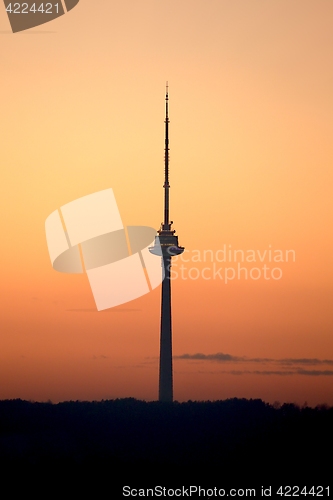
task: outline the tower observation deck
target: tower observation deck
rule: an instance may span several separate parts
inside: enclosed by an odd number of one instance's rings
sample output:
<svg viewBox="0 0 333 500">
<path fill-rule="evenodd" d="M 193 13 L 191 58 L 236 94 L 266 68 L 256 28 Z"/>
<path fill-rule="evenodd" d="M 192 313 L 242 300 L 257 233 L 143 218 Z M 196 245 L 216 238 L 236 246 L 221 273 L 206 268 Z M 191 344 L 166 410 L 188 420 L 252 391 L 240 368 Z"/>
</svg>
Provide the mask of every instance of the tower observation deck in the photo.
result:
<svg viewBox="0 0 333 500">
<path fill-rule="evenodd" d="M 167 83 L 165 102 L 166 109 L 165 128 L 165 155 L 164 162 L 165 166 L 164 171 L 164 220 L 161 224 L 155 245 L 149 248 L 151 253 L 161 257 L 164 268 L 164 279 L 162 283 L 161 312 L 160 347 L 159 386 L 159 401 L 168 402 L 173 402 L 173 379 L 172 356 L 172 332 L 171 299 L 171 263 L 172 257 L 181 254 L 185 248 L 178 245 L 178 236 L 175 235 L 176 230 L 172 230 L 173 221 L 169 220 L 169 192 L 170 188 L 169 179 L 169 98 L 168 85 Z"/>
</svg>

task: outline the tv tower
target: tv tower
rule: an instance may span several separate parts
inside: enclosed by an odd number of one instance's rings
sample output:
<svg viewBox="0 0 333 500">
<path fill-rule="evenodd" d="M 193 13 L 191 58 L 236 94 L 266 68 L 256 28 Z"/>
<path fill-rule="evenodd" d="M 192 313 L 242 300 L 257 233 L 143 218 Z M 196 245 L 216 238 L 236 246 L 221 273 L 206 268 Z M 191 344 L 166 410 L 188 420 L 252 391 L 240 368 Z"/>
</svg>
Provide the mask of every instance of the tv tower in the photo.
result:
<svg viewBox="0 0 333 500">
<path fill-rule="evenodd" d="M 155 241 L 155 245 L 149 249 L 151 253 L 162 257 L 162 263 L 164 266 L 164 279 L 162 283 L 161 312 L 160 349 L 159 384 L 159 401 L 166 402 L 173 402 L 173 379 L 172 356 L 172 330 L 171 307 L 171 257 L 181 254 L 185 248 L 178 245 L 178 238 L 175 234 L 176 231 L 171 229 L 173 222 L 169 220 L 169 190 L 170 188 L 169 179 L 169 100 L 168 83 L 167 82 L 165 102 L 166 107 L 165 130 L 165 157 L 164 186 L 164 219 L 158 232 L 158 241 Z"/>
</svg>

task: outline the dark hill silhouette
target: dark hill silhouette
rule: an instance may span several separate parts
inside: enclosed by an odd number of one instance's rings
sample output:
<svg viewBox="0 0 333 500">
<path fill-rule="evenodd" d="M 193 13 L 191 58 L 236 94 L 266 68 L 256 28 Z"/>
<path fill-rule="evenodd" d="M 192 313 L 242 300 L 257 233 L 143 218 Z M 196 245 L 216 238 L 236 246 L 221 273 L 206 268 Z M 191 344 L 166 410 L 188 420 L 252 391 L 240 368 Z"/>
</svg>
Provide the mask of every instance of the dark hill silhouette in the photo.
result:
<svg viewBox="0 0 333 500">
<path fill-rule="evenodd" d="M 316 484 L 328 483 L 331 476 L 330 461 L 326 456 L 333 448 L 333 409 L 325 406 L 313 408 L 300 408 L 293 404 L 284 404 L 277 408 L 259 400 L 231 399 L 213 402 L 162 403 L 158 402 L 145 402 L 133 399 L 120 399 L 95 402 L 70 401 L 57 404 L 12 400 L 0 401 L 0 459 L 2 470 L 39 469 L 43 467 L 50 470 L 79 471 L 105 470 L 112 471 L 113 480 L 125 484 L 122 475 L 125 471 L 129 482 L 140 479 L 142 485 L 146 481 L 156 483 L 178 477 L 181 471 L 182 481 L 210 481 L 212 485 L 222 481 L 225 485 L 236 477 L 239 485 L 249 486 L 257 482 L 268 484 L 273 481 L 283 484 L 295 484 L 312 482 Z"/>
</svg>

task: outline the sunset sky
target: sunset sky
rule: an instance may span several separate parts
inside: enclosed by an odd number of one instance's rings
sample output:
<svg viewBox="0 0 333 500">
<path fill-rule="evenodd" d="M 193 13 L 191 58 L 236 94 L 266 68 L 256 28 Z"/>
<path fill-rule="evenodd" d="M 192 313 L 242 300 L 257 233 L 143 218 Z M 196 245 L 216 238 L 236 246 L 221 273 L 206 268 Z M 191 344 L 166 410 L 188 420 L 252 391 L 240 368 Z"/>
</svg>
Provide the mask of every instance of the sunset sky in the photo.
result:
<svg viewBox="0 0 333 500">
<path fill-rule="evenodd" d="M 127 397 L 157 400 L 161 288 L 122 306 L 97 312 L 87 275 L 63 274 L 52 269 L 45 236 L 45 220 L 54 210 L 82 196 L 112 187 L 124 225 L 144 225 L 159 228 L 163 215 L 164 110 L 165 82 L 169 80 L 171 219 L 186 253 L 173 262 L 172 302 L 173 310 L 174 398 L 179 401 L 241 397 L 312 405 L 333 403 L 333 221 L 332 198 L 333 174 L 333 4 L 331 0 L 131 0 L 81 0 L 75 9 L 48 24 L 12 35 L 4 6 L 0 4 L 1 202 L 2 220 L 1 267 L 0 399 L 19 398 L 39 401 L 92 400 Z"/>
</svg>

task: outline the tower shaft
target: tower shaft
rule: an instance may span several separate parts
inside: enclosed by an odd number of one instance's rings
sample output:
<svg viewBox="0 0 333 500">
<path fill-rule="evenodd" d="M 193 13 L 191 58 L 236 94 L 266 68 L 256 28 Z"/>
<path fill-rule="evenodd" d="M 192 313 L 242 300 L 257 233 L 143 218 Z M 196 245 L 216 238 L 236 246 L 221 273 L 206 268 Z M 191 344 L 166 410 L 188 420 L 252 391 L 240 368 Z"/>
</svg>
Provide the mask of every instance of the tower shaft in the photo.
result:
<svg viewBox="0 0 333 500">
<path fill-rule="evenodd" d="M 171 257 L 165 256 L 164 255 L 163 260 L 165 275 L 162 285 L 161 316 L 160 345 L 160 356 L 159 379 L 159 401 L 169 402 L 173 402 L 173 378 L 172 355 L 172 333 L 171 310 L 171 286 L 170 277 Z"/>
</svg>

